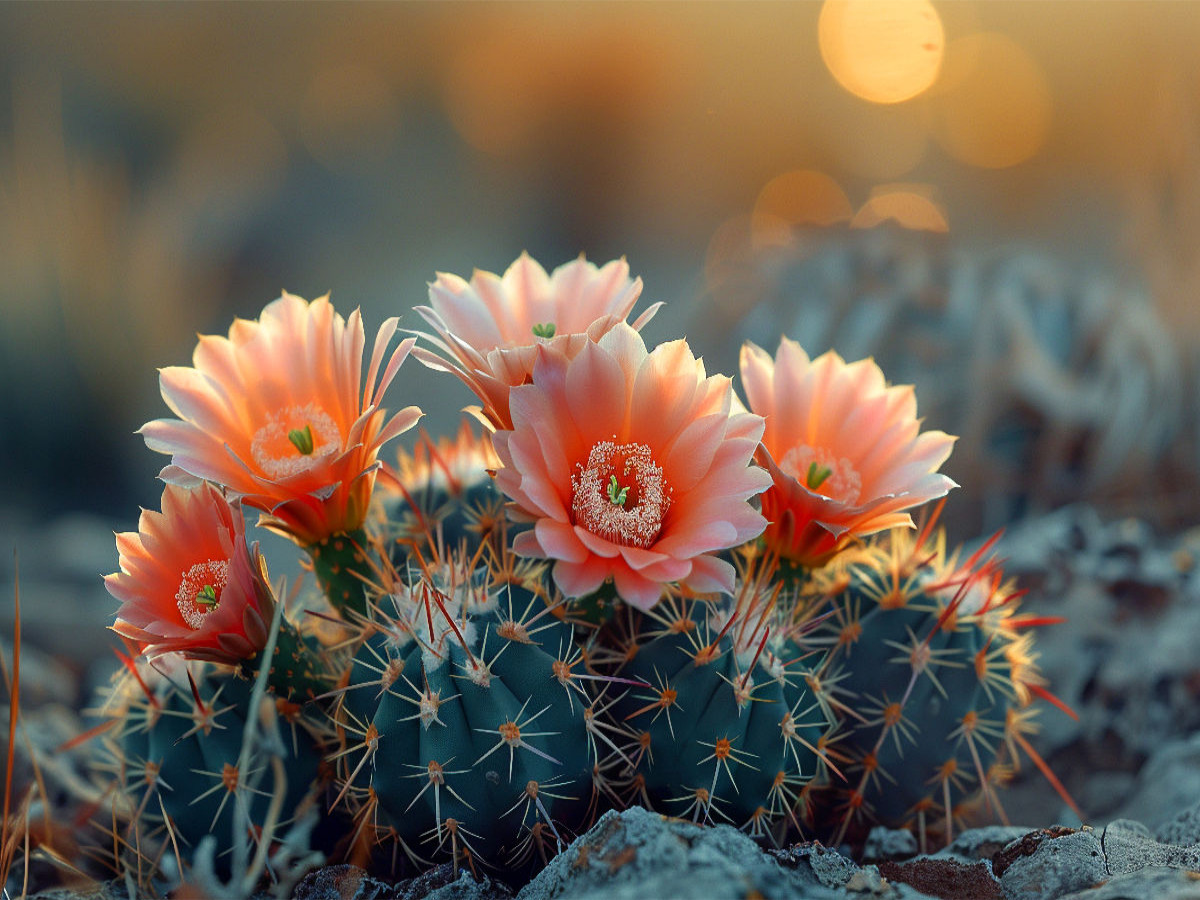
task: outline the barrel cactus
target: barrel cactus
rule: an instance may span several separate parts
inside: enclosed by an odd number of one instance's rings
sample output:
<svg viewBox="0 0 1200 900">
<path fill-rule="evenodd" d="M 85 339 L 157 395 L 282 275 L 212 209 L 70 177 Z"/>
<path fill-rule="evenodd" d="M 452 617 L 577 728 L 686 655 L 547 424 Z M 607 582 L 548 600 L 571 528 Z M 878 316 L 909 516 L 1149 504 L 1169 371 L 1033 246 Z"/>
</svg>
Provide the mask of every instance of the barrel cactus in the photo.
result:
<svg viewBox="0 0 1200 900">
<path fill-rule="evenodd" d="M 800 649 L 806 642 L 804 616 L 785 613 L 779 602 L 780 592 L 751 579 L 743 579 L 736 596 L 716 600 L 671 595 L 644 614 L 626 608 L 610 628 L 617 651 L 615 671 L 646 686 L 626 689 L 612 708 L 616 720 L 633 729 L 636 738 L 626 796 L 665 813 L 707 823 L 726 822 L 758 837 L 779 840 L 792 824 L 798 832 L 805 787 L 822 766 L 820 746 L 830 721 L 810 686 L 810 649 Z"/>
<path fill-rule="evenodd" d="M 832 833 L 837 842 L 874 824 L 914 828 L 924 843 L 932 830 L 949 839 L 959 819 L 980 801 L 1003 820 L 1003 808 L 997 791 L 1025 755 L 1032 759 L 1073 806 L 1026 738 L 1035 731 L 1039 700 L 1064 706 L 1047 690 L 1035 664 L 1030 628 L 1050 621 L 1018 614 L 1020 592 L 1003 574 L 990 541 L 965 560 L 959 550 L 948 553 L 944 531 L 934 528 L 932 517 L 920 532 L 898 528 L 844 555 L 811 576 L 814 601 L 830 609 L 813 636 L 829 645 L 829 653 L 813 672 L 839 727 L 832 753 L 841 767 L 842 779 L 827 776 L 814 797 L 818 831 Z"/>
<path fill-rule="evenodd" d="M 388 571 L 341 687 L 333 715 L 343 746 L 336 754 L 343 800 L 356 811 L 355 841 L 360 859 L 380 843 L 413 859 L 428 857 L 512 867 L 544 863 L 580 823 L 593 792 L 593 770 L 608 752 L 603 742 L 597 744 L 594 703 L 572 625 L 563 618 L 563 603 L 546 595 L 543 565 L 519 563 L 506 551 L 493 551 L 488 544 L 483 554 L 450 554 L 442 565 Z"/>
<path fill-rule="evenodd" d="M 115 811 L 128 819 L 125 841 L 130 868 L 150 875 L 168 853 L 178 863 L 193 865 L 202 842 L 208 841 L 209 874 L 228 878 L 235 849 L 253 855 L 262 843 L 268 861 L 270 846 L 290 825 L 310 814 L 315 819 L 322 817 L 326 745 L 331 735 L 321 720 L 299 704 L 269 691 L 255 692 L 255 682 L 226 667 L 204 663 L 166 665 L 162 671 L 130 661 L 120 673 L 100 711 L 111 724 L 99 751 L 119 790 Z"/>
</svg>

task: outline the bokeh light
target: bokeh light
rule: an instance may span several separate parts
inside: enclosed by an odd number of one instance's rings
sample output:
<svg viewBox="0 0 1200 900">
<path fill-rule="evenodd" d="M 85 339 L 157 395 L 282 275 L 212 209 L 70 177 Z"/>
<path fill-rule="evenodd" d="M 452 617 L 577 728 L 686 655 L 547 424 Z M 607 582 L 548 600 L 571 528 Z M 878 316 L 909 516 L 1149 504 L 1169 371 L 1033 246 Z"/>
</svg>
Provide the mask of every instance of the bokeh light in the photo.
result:
<svg viewBox="0 0 1200 900">
<path fill-rule="evenodd" d="M 911 99 L 929 88 L 935 81 L 942 63 L 945 41 L 941 18 L 928 0 L 826 0 L 821 10 L 818 29 L 820 51 L 829 70 L 844 88 L 862 99 L 877 103 L 891 104 Z"/>
<path fill-rule="evenodd" d="M 931 197 L 932 189 L 926 185 L 884 185 L 876 189 L 868 200 L 855 215 L 850 224 L 854 228 L 870 228 L 889 221 L 911 230 L 945 233 L 950 229 L 945 212 Z"/>
<path fill-rule="evenodd" d="M 851 219 L 853 208 L 843 189 L 831 176 L 817 170 L 795 170 L 775 177 L 764 186 L 758 196 L 751 218 L 752 236 L 755 245 L 787 244 L 792 226 L 801 225 L 828 226 Z"/>
<path fill-rule="evenodd" d="M 938 93 L 936 139 L 954 158 L 973 166 L 996 169 L 1011 167 L 1030 159 L 1042 148 L 1051 126 L 1052 101 L 1045 74 L 1039 65 L 1020 45 L 1002 34 L 985 32 L 966 36 L 951 42 L 946 49 L 945 74 L 946 91 Z"/>
</svg>

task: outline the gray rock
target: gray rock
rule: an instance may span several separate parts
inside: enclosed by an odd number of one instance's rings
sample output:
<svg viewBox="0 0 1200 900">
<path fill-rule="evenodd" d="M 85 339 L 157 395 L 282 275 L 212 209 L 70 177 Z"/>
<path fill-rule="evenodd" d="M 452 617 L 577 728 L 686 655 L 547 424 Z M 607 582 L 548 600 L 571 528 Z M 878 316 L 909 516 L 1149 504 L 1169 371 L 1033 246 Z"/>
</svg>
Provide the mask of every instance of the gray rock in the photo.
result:
<svg viewBox="0 0 1200 900">
<path fill-rule="evenodd" d="M 573 900 L 643 900 L 668 897 L 677 900 L 737 900 L 756 895 L 787 900 L 841 900 L 876 897 L 892 900 L 914 900 L 927 896 L 904 885 L 889 885 L 874 866 L 860 867 L 834 851 L 811 843 L 767 855 L 749 837 L 726 825 L 702 827 L 634 808 L 621 813 L 609 812 L 551 862 L 549 866 L 518 893 L 518 900 L 551 900 L 565 896 Z"/>
<path fill-rule="evenodd" d="M 967 830 L 956 837 L 949 846 L 933 855 L 935 858 L 946 857 L 968 860 L 990 859 L 1002 849 L 1035 830 L 1029 827 L 992 825 Z"/>
<path fill-rule="evenodd" d="M 1190 846 L 1200 844 L 1200 801 L 1196 804 L 1182 811 L 1173 819 L 1158 827 L 1154 836 L 1161 842 L 1181 846 Z"/>
<path fill-rule="evenodd" d="M 481 873 L 477 880 L 467 869 L 457 869 L 450 863 L 443 863 L 415 877 L 392 883 L 375 878 L 359 867 L 348 864 L 330 865 L 311 872 L 297 884 L 292 894 L 293 900 L 511 900 L 513 895 L 507 886 Z"/>
<path fill-rule="evenodd" d="M 1158 841 L 1144 825 L 1135 821 L 1121 819 L 1112 822 L 1105 828 L 1101 839 L 1107 870 L 1112 875 L 1121 875 L 1150 867 L 1185 869 L 1200 869 L 1200 847 L 1183 847 Z"/>
<path fill-rule="evenodd" d="M 1200 797 L 1200 731 L 1186 739 L 1167 743 L 1145 763 L 1138 775 L 1137 782 L 1129 800 L 1116 811 L 1114 818 L 1133 819 L 1142 822 L 1153 830 L 1175 818 L 1188 805 L 1187 797 L 1194 803 L 1194 798 Z"/>
<path fill-rule="evenodd" d="M 1060 900 L 1200 900 L 1200 881 L 1195 873 L 1176 869 L 1148 868 L 1114 877 L 1100 885 L 1061 897 Z"/>
<path fill-rule="evenodd" d="M 918 851 L 917 839 L 910 830 L 902 829 L 891 829 L 881 826 L 877 826 L 871 829 L 863 849 L 862 857 L 865 862 L 876 862 L 880 860 L 892 860 L 908 858 L 916 855 Z"/>
<path fill-rule="evenodd" d="M 1011 860 L 999 875 L 1006 900 L 1054 900 L 1085 889 L 1104 881 L 1109 877 L 1100 840 L 1091 829 L 1061 833 L 1045 832 L 1028 835 L 1004 850 Z M 1010 856 L 1016 850 L 1018 855 Z"/>
<path fill-rule="evenodd" d="M 828 848 L 816 842 L 804 842 L 773 852 L 773 857 L 787 868 L 801 871 L 807 879 L 812 880 L 825 887 L 836 888 L 842 887 L 859 871 L 859 867 L 851 860 L 832 848 Z"/>
</svg>

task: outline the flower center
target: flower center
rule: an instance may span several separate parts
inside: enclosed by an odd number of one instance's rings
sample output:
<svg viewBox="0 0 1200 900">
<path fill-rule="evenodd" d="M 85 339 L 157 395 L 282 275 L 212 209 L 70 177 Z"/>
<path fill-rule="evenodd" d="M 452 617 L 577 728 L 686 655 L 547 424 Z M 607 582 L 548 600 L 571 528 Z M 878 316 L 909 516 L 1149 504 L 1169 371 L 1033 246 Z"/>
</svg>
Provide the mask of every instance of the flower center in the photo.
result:
<svg viewBox="0 0 1200 900">
<path fill-rule="evenodd" d="M 319 406 L 310 403 L 302 407 L 291 407 L 270 417 L 265 425 L 256 432 L 251 445 L 251 453 L 255 462 L 268 477 L 276 479 L 288 477 L 312 469 L 341 448 L 341 435 L 334 420 Z"/>
<path fill-rule="evenodd" d="M 586 465 L 577 465 L 578 473 L 572 477 L 572 509 L 576 523 L 592 533 L 618 544 L 646 548 L 657 538 L 671 500 L 671 489 L 664 481 L 662 469 L 654 462 L 649 446 L 642 444 L 619 444 L 603 440 L 592 447 Z"/>
<path fill-rule="evenodd" d="M 824 448 L 815 448 L 805 445 L 800 445 L 789 450 L 779 462 L 779 469 L 813 491 L 843 503 L 854 504 L 858 502 L 862 488 L 861 477 L 846 458 L 836 458 Z"/>
<path fill-rule="evenodd" d="M 218 608 L 223 590 L 227 583 L 229 575 L 229 562 L 225 560 L 209 560 L 192 566 L 182 577 L 176 595 L 177 605 L 186 623 L 195 630 L 202 627 L 204 617 Z"/>
</svg>

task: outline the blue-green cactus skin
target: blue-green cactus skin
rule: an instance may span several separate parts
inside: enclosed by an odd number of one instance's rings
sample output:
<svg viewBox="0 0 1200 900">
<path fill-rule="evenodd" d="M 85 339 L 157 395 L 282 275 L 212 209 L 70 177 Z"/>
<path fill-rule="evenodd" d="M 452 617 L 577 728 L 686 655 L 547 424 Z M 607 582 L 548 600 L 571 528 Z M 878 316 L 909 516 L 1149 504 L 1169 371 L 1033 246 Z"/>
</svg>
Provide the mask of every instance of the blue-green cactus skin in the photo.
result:
<svg viewBox="0 0 1200 900">
<path fill-rule="evenodd" d="M 381 614 L 376 629 L 355 655 L 340 717 L 347 730 L 375 742 L 368 784 L 376 803 L 376 829 L 401 841 L 410 853 L 423 856 L 461 856 L 507 866 L 523 858 L 536 840 L 565 836 L 561 829 L 577 824 L 567 820 L 591 794 L 594 751 L 590 737 L 587 693 L 564 674 L 563 667 L 577 652 L 571 627 L 547 609 L 541 597 L 513 583 L 490 593 L 485 590 L 438 595 L 440 609 L 427 583 L 419 581 L 404 597 L 393 597 L 390 614 Z M 346 767 L 349 772 L 356 754 L 349 754 Z M 361 789 L 350 776 L 351 789 Z"/>
<path fill-rule="evenodd" d="M 206 835 L 215 837 L 218 872 L 228 873 L 228 856 L 235 842 L 253 841 L 268 819 L 268 809 L 276 786 L 269 756 L 264 752 L 251 752 L 247 772 L 238 769 L 254 683 L 230 671 L 207 667 L 195 681 L 195 695 L 189 686 L 167 683 L 156 692 L 157 703 L 137 703 L 122 722 L 120 753 L 131 773 L 144 771 L 148 765 L 156 773 L 155 790 L 162 803 L 152 797 L 144 808 L 148 822 L 166 813 L 181 853 L 187 858 Z M 286 780 L 279 824 L 284 827 L 296 814 L 316 802 L 321 765 L 326 750 L 300 712 L 288 704 L 297 713 L 292 722 L 280 721 L 280 753 Z M 254 835 L 236 834 L 235 804 L 244 810 Z M 275 705 L 275 698 L 268 693 L 265 703 Z"/>
<path fill-rule="evenodd" d="M 737 647 L 732 631 L 723 635 L 710 623 L 704 603 L 669 603 L 640 618 L 634 613 L 621 676 L 647 683 L 650 688 L 628 690 L 612 712 L 640 734 L 637 778 L 644 791 L 642 798 L 661 812 L 700 821 L 727 822 L 760 836 L 797 820 L 801 791 L 818 770 L 818 745 L 830 722 L 806 683 L 802 651 L 788 658 L 765 646 Z"/>
</svg>

